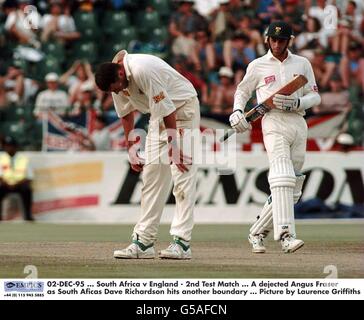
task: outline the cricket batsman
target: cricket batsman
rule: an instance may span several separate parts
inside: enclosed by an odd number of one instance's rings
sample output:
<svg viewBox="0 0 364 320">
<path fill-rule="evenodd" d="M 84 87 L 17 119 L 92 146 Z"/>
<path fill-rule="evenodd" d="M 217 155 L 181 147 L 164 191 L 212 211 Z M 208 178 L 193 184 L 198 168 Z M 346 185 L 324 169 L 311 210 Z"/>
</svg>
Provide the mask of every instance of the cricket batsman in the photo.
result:
<svg viewBox="0 0 364 320">
<path fill-rule="evenodd" d="M 259 103 L 271 96 L 297 75 L 303 75 L 309 80 L 306 85 L 289 96 L 277 94 L 272 98 L 275 108 L 265 114 L 262 120 L 263 138 L 269 161 L 269 174 L 268 179 L 271 193 L 256 221 L 251 228 L 248 239 L 252 246 L 252 253 L 263 253 L 267 250 L 264 245 L 264 240 L 270 231 L 274 228 L 274 239 L 281 242 L 283 252 L 288 253 L 294 252 L 303 246 L 304 242 L 296 238 L 294 215 L 294 204 L 298 202 L 305 177 L 301 172 L 304 163 L 307 135 L 307 125 L 304 118 L 305 110 L 319 104 L 321 100 L 317 87 L 313 71 L 310 62 L 305 58 L 291 53 L 288 48 L 292 43 L 294 38 L 291 26 L 281 20 L 270 24 L 266 33 L 266 40 L 269 50 L 267 54 L 251 62 L 248 66 L 246 74 L 237 88 L 234 98 L 234 111 L 229 118 L 231 126 L 239 133 L 250 130 L 252 126 L 245 120 L 244 109 L 254 90 Z"/>
</svg>

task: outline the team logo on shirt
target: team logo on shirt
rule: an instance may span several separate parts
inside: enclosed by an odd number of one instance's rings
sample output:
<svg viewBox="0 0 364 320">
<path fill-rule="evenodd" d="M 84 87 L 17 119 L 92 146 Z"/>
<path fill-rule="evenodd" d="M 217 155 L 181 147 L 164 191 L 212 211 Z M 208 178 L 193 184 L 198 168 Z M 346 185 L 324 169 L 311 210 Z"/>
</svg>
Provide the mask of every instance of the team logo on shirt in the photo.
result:
<svg viewBox="0 0 364 320">
<path fill-rule="evenodd" d="M 275 35 L 279 35 L 281 32 L 282 28 L 277 26 L 275 28 L 275 33 L 274 31 Z"/>
<path fill-rule="evenodd" d="M 264 78 L 265 84 L 268 84 L 272 82 L 276 81 L 275 75 L 272 75 Z"/>
<path fill-rule="evenodd" d="M 313 87 L 312 88 L 314 92 L 318 92 L 318 86 L 317 85 L 313 85 Z"/>
<path fill-rule="evenodd" d="M 165 96 L 163 91 L 161 92 L 157 95 L 153 97 L 154 103 L 158 103 L 164 99 L 165 99 Z"/>
</svg>

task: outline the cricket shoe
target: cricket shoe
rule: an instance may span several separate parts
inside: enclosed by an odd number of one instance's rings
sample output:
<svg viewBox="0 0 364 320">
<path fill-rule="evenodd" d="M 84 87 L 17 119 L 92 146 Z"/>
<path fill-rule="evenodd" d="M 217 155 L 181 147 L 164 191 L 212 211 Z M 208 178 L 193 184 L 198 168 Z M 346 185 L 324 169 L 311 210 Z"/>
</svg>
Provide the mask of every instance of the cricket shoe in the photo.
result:
<svg viewBox="0 0 364 320">
<path fill-rule="evenodd" d="M 151 244 L 147 246 L 137 240 L 133 240 L 133 242 L 126 248 L 122 250 L 118 250 L 114 251 L 114 258 L 121 259 L 154 259 L 155 257 L 155 251 L 153 245 L 154 244 Z"/>
<path fill-rule="evenodd" d="M 183 240 L 177 237 L 175 237 L 173 242 L 171 243 L 167 249 L 163 250 L 161 250 L 159 254 L 159 258 L 164 259 L 172 259 L 183 260 L 187 260 L 192 258 L 192 254 L 189 242 Z"/>
<path fill-rule="evenodd" d="M 263 234 L 255 235 L 249 234 L 248 239 L 250 243 L 252 246 L 252 252 L 255 253 L 265 253 L 266 251 L 266 249 L 264 245 L 264 236 Z"/>
<path fill-rule="evenodd" d="M 304 241 L 297 239 L 296 239 L 291 235 L 286 233 L 282 236 L 281 241 L 282 247 L 282 251 L 285 253 L 292 253 L 296 251 L 301 248 L 304 244 Z"/>
</svg>

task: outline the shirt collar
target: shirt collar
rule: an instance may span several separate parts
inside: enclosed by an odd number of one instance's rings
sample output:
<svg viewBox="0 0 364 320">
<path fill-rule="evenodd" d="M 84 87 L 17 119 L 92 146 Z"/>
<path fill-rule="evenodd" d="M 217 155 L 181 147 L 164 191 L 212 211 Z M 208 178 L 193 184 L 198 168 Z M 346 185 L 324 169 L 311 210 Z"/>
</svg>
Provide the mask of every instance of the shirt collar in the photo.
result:
<svg viewBox="0 0 364 320">
<path fill-rule="evenodd" d="M 128 54 L 126 50 L 121 51 L 124 53 L 125 53 L 123 60 L 123 65 L 125 69 L 127 79 L 129 82 L 131 75 L 131 73 L 129 65 L 129 59 Z"/>
<path fill-rule="evenodd" d="M 129 65 L 129 60 L 128 53 L 126 50 L 122 50 L 118 52 L 113 59 L 112 62 L 116 63 L 121 56 L 123 56 L 123 64 L 126 74 L 127 80 L 130 80 L 131 74 L 130 68 Z"/>
<path fill-rule="evenodd" d="M 268 59 L 272 59 L 276 60 L 280 61 L 274 57 L 270 49 L 267 54 Z M 288 55 L 287 57 L 283 62 L 291 58 L 292 56 L 292 52 L 291 54 L 290 50 L 286 50 L 288 51 Z"/>
</svg>

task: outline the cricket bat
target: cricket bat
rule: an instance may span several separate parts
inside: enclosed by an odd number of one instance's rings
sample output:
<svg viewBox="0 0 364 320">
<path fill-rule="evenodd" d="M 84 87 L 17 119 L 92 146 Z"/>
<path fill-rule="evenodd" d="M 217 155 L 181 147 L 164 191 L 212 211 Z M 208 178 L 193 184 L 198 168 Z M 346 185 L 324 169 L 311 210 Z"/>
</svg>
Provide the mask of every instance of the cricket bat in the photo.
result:
<svg viewBox="0 0 364 320">
<path fill-rule="evenodd" d="M 273 98 L 275 94 L 291 95 L 296 91 L 302 87 L 308 82 L 307 78 L 303 75 L 299 75 L 289 82 L 276 92 L 264 101 L 255 106 L 255 107 L 245 114 L 246 120 L 249 122 L 253 122 L 262 117 L 266 113 L 276 107 L 273 103 Z M 223 142 L 236 132 L 234 129 L 229 129 L 221 139 L 220 137 L 220 142 Z"/>
</svg>

